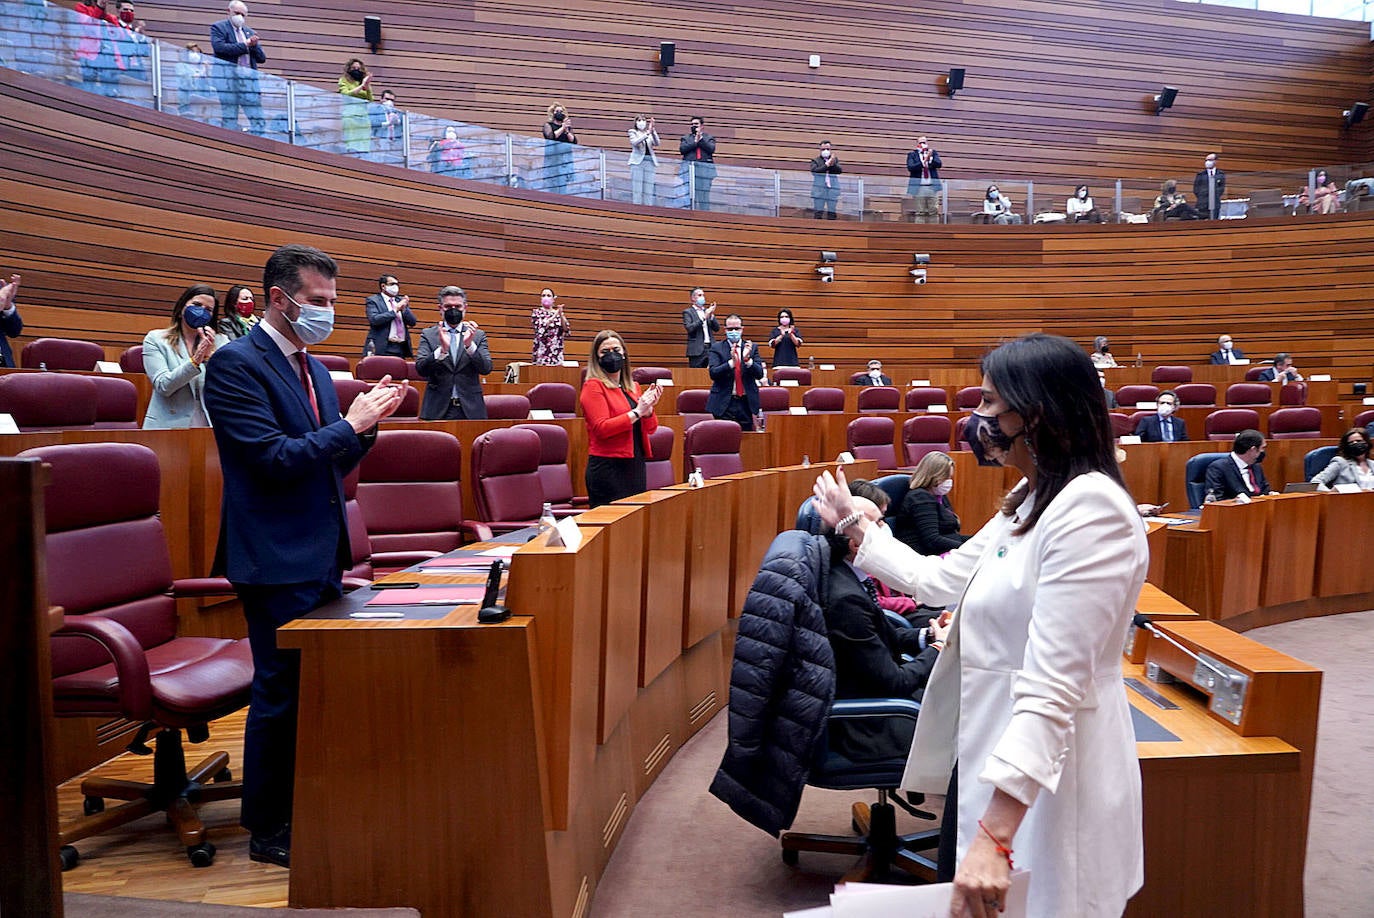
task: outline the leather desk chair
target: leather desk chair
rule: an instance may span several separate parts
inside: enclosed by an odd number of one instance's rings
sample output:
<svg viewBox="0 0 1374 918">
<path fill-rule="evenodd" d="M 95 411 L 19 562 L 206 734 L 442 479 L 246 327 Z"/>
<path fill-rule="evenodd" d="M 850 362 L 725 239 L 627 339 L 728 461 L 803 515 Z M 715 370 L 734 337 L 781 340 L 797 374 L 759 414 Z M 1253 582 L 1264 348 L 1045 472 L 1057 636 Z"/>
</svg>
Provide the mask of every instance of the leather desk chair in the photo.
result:
<svg viewBox="0 0 1374 918">
<path fill-rule="evenodd" d="M 897 388 L 885 386 L 870 386 L 860 390 L 857 399 L 857 408 L 860 413 L 873 413 L 898 412 L 901 402 L 901 393 Z"/>
<path fill-rule="evenodd" d="M 1279 401 L 1281 406 L 1305 406 L 1307 402 L 1307 384 L 1303 382 L 1284 384 L 1279 391 Z"/>
<path fill-rule="evenodd" d="M 587 506 L 589 500 L 584 496 L 575 496 L 571 473 L 568 463 L 569 440 L 567 431 L 559 425 L 531 423 L 518 425 L 515 429 L 533 430 L 540 439 L 540 450 L 538 470 L 545 501 L 551 503 L 557 516 L 574 515 Z"/>
<path fill-rule="evenodd" d="M 886 417 L 861 417 L 850 421 L 846 428 L 846 445 L 849 452 L 857 459 L 875 459 L 879 471 L 889 471 L 898 467 L 896 452 L 894 445 L 895 425 L 893 419 Z"/>
<path fill-rule="evenodd" d="M 1189 383 L 1176 386 L 1174 390 L 1180 407 L 1216 407 L 1216 399 L 1217 391 L 1214 385 L 1202 383 Z"/>
<path fill-rule="evenodd" d="M 328 370 L 332 373 L 339 371 L 352 373 L 348 359 L 342 355 L 322 354 L 314 354 L 317 360 Z"/>
<path fill-rule="evenodd" d="M 708 420 L 694 425 L 686 431 L 684 447 L 688 471 L 700 471 L 705 479 L 744 471 L 743 462 L 739 452 L 743 431 L 737 422 L 724 420 Z"/>
<path fill-rule="evenodd" d="M 44 367 L 50 371 L 94 371 L 98 362 L 105 360 L 104 350 L 100 345 L 86 341 L 58 338 L 39 338 L 25 345 L 21 353 L 20 366 L 29 369 L 40 369 Z"/>
<path fill-rule="evenodd" d="M 1168 384 L 1191 383 L 1193 379 L 1193 372 L 1191 366 L 1181 365 L 1165 365 L 1154 367 L 1151 376 L 1151 382 Z"/>
<path fill-rule="evenodd" d="M 678 393 L 676 401 L 676 412 L 683 418 L 684 430 L 700 422 L 714 419 L 712 415 L 705 409 L 709 398 L 709 390 L 703 389 L 685 389 Z"/>
<path fill-rule="evenodd" d="M 770 387 L 763 387 L 758 390 L 759 395 L 760 411 L 764 414 L 786 414 L 790 412 L 791 402 L 791 388 L 772 386 Z"/>
<path fill-rule="evenodd" d="M 1330 445 L 1315 448 L 1304 455 L 1304 481 L 1309 481 L 1317 474 L 1326 468 L 1339 451 L 1339 445 Z"/>
<path fill-rule="evenodd" d="M 1267 383 L 1244 382 L 1232 384 L 1226 388 L 1226 403 L 1228 407 L 1239 407 L 1268 406 L 1273 404 L 1273 387 Z"/>
<path fill-rule="evenodd" d="M 538 524 L 545 497 L 539 471 L 541 445 L 539 435 L 525 426 L 487 431 L 474 441 L 472 449 L 473 483 L 478 521 L 493 532 L 506 532 Z"/>
<path fill-rule="evenodd" d="M 794 367 L 774 367 L 772 375 L 775 386 L 785 380 L 795 381 L 801 387 L 809 387 L 812 382 L 812 374 L 810 368 Z"/>
<path fill-rule="evenodd" d="M 143 355 L 143 345 L 135 345 L 123 351 L 120 355 L 118 361 L 122 372 L 126 374 L 145 374 Z"/>
<path fill-rule="evenodd" d="M 972 451 L 968 443 L 966 437 L 966 430 L 969 418 L 965 416 L 960 418 L 955 422 L 954 437 L 955 449 L 959 451 Z"/>
<path fill-rule="evenodd" d="M 1195 510 L 1201 507 L 1205 501 L 1206 491 L 1206 478 L 1207 470 L 1211 463 L 1229 457 L 1229 452 L 1197 454 L 1189 458 L 1185 466 L 1186 487 L 1190 508 Z"/>
<path fill-rule="evenodd" d="M 1157 401 L 1160 391 L 1159 386 L 1149 385 L 1126 385 L 1119 388 L 1116 392 L 1117 404 L 1123 408 L 1134 408 L 1139 402 L 1150 402 Z"/>
<path fill-rule="evenodd" d="M 1111 424 L 1114 438 L 1134 434 L 1135 426 L 1130 415 L 1118 412 L 1109 412 L 1109 420 Z"/>
<path fill-rule="evenodd" d="M 97 419 L 98 389 L 93 377 L 65 375 L 56 373 L 13 373 L 0 378 L 0 412 L 10 414 L 21 432 L 94 428 Z"/>
<path fill-rule="evenodd" d="M 1288 407 L 1277 409 L 1271 413 L 1268 419 L 1269 437 L 1273 439 L 1315 439 L 1321 437 L 1322 416 L 1318 408 L 1306 407 Z"/>
<path fill-rule="evenodd" d="M 945 389 L 936 387 L 914 387 L 907 390 L 905 397 L 905 407 L 908 412 L 927 411 L 932 404 L 948 405 L 948 396 Z"/>
<path fill-rule="evenodd" d="M 528 419 L 530 410 L 530 402 L 526 396 L 515 394 L 483 395 L 487 413 L 488 420 L 523 420 Z"/>
<path fill-rule="evenodd" d="M 389 374 L 394 381 L 404 380 L 410 378 L 410 369 L 405 359 L 399 356 L 381 355 L 372 355 L 363 358 L 358 362 L 353 374 L 359 379 L 371 382 L 376 382 Z"/>
<path fill-rule="evenodd" d="M 112 376 L 93 376 L 88 378 L 96 385 L 96 420 L 94 426 L 99 429 L 138 429 L 138 396 L 137 387 L 130 380 Z"/>
<path fill-rule="evenodd" d="M 1260 376 L 1267 367 L 1263 365 L 1249 367 L 1244 374 L 1244 380 L 1248 382 L 1255 382 L 1259 380 Z"/>
<path fill-rule="evenodd" d="M 671 380 L 672 376 L 671 370 L 660 367 L 639 367 L 632 370 L 632 380 L 641 387 L 650 385 L 661 380 Z"/>
<path fill-rule="evenodd" d="M 650 454 L 646 462 L 646 486 L 648 490 L 662 489 L 676 483 L 676 475 L 671 461 L 676 434 L 670 427 L 660 426 L 650 436 Z"/>
<path fill-rule="evenodd" d="M 904 421 L 902 429 L 902 439 L 905 464 L 913 467 L 927 454 L 934 451 L 949 452 L 952 427 L 952 422 L 948 415 L 936 414 L 926 414 L 909 418 Z"/>
<path fill-rule="evenodd" d="M 340 413 L 346 415 L 354 400 L 361 394 L 369 390 L 375 384 L 359 379 L 336 379 L 331 380 L 340 403 Z M 420 393 L 418 388 L 411 386 L 405 392 L 402 403 L 391 416 L 383 420 L 383 424 L 396 421 L 414 421 L 418 416 L 420 401 Z"/>
<path fill-rule="evenodd" d="M 342 580 L 345 591 L 366 587 L 379 573 L 389 573 L 438 556 L 440 552 L 432 550 L 373 552 L 362 508 L 357 498 L 359 472 L 356 467 L 344 480 L 345 508 L 349 537 L 352 568 L 342 573 Z"/>
<path fill-rule="evenodd" d="M 1352 427 L 1364 427 L 1374 423 L 1374 408 L 1360 413 L 1353 420 Z"/>
<path fill-rule="evenodd" d="M 207 740 L 209 723 L 247 705 L 254 668 L 248 642 L 204 637 L 177 637 L 176 598 L 233 593 L 229 582 L 221 578 L 174 580 L 159 508 L 160 471 L 156 454 L 143 445 L 128 443 L 50 445 L 25 451 L 19 457 L 40 459 L 51 466 L 51 479 L 45 495 L 48 602 L 63 609 L 63 625 L 52 637 L 53 707 L 57 717 L 125 718 L 140 727 L 128 749 L 147 755 L 146 737 L 155 732 L 154 782 L 147 784 L 91 776 L 82 781 L 85 817 L 65 825 L 61 833 L 63 869 L 71 869 L 80 858 L 72 844 L 159 811 L 165 812 L 194 866 L 209 866 L 215 855 L 194 804 L 241 797 L 241 786 L 232 780 L 226 753 L 213 753 L 188 772 L 182 745 L 182 730 L 193 744 Z M 106 811 L 105 798 L 127 801 Z"/>
<path fill-rule="evenodd" d="M 1227 408 L 1217 410 L 1208 414 L 1205 420 L 1206 439 L 1216 441 L 1231 441 L 1237 433 L 1247 429 L 1259 429 L 1259 413 L 1251 409 Z"/>
<path fill-rule="evenodd" d="M 485 526 L 465 518 L 460 485 L 462 450 L 458 439 L 447 432 L 435 430 L 382 430 L 375 444 L 358 466 L 357 498 L 368 531 L 374 562 L 380 553 L 430 551 L 443 553 L 456 549 L 466 541 L 489 539 L 492 533 Z"/>
<path fill-rule="evenodd" d="M 546 382 L 533 385 L 527 393 L 531 410 L 551 410 L 554 418 L 563 419 L 576 417 L 578 390 L 568 383 Z"/>
<path fill-rule="evenodd" d="M 808 413 L 843 413 L 845 406 L 845 394 L 843 389 L 831 387 L 815 387 L 807 389 L 803 394 L 802 403 Z"/>
<path fill-rule="evenodd" d="M 970 411 L 976 409 L 981 403 L 982 398 L 981 391 L 981 387 L 975 386 L 960 388 L 956 393 L 955 402 L 955 406 L 957 410 L 965 410 Z"/>
</svg>

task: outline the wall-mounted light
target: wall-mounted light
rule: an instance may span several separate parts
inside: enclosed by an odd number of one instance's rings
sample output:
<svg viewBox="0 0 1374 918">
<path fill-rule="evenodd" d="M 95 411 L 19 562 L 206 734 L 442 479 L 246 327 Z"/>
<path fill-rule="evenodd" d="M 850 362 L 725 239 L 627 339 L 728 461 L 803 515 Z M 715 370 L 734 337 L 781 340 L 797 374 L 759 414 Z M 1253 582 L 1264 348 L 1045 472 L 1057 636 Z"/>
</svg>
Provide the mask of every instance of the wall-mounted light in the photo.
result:
<svg viewBox="0 0 1374 918">
<path fill-rule="evenodd" d="M 927 281 L 927 269 L 925 266 L 929 265 L 931 261 L 931 255 L 924 253 L 917 253 L 912 256 L 915 267 L 909 272 L 913 278 L 916 285 L 924 285 Z"/>
<path fill-rule="evenodd" d="M 817 54 L 810 54 L 808 58 L 808 67 L 811 69 L 818 69 L 821 65 L 821 55 Z"/>
<path fill-rule="evenodd" d="M 1159 94 L 1154 96 L 1155 110 L 1155 114 L 1158 116 L 1165 110 L 1173 106 L 1179 91 L 1176 87 L 1164 86 Z"/>
</svg>

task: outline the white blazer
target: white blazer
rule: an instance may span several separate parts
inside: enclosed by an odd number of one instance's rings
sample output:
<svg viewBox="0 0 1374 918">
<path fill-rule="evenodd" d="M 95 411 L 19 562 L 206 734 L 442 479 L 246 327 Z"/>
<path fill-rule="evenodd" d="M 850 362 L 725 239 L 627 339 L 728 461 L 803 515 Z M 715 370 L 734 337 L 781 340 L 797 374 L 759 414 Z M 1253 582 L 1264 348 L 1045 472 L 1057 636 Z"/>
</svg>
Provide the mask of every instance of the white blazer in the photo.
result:
<svg viewBox="0 0 1374 918">
<path fill-rule="evenodd" d="M 880 527 L 869 527 L 854 563 L 871 575 L 932 605 L 959 603 L 947 646 L 938 659 L 926 691 L 902 787 L 944 795 L 955 761 L 959 762 L 958 857 L 962 861 L 996 786 L 1030 807 L 1013 842 L 1017 867 L 1030 869 L 1029 916 L 1120 916 L 1129 898 L 1143 883 L 1142 808 L 1138 757 L 1121 668 L 1121 651 L 1149 562 L 1144 527 L 1130 496 L 1103 474 L 1091 473 L 1071 480 L 1026 536 L 1011 535 L 1019 519 L 998 514 L 960 548 L 943 558 L 917 555 Z M 1028 513 L 1032 502 L 1026 500 L 1018 512 Z"/>
<path fill-rule="evenodd" d="M 640 164 L 647 157 L 656 167 L 658 160 L 654 149 L 660 145 L 660 139 L 655 129 L 642 131 L 633 128 L 626 131 L 631 145 L 631 150 L 627 164 L 632 165 Z"/>
</svg>

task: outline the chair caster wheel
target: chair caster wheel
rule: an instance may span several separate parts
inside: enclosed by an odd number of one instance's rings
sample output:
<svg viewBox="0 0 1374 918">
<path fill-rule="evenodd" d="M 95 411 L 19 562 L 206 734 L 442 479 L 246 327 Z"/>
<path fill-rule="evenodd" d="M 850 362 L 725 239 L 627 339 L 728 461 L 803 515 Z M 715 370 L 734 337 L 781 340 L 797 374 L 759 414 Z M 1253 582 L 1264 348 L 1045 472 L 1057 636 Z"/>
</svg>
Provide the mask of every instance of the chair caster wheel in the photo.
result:
<svg viewBox="0 0 1374 918">
<path fill-rule="evenodd" d="M 233 775 L 232 770 L 226 767 L 221 770 L 212 777 L 212 783 L 227 783 L 233 781 Z"/>
<path fill-rule="evenodd" d="M 79 864 L 80 858 L 79 853 L 75 847 L 70 845 L 62 845 L 59 851 L 59 858 L 61 870 L 65 872 L 74 868 Z"/>
<path fill-rule="evenodd" d="M 209 867 L 213 862 L 216 851 L 215 845 L 206 842 L 198 845 L 187 846 L 186 852 L 192 866 L 198 868 Z"/>
<path fill-rule="evenodd" d="M 782 859 L 784 863 L 789 866 L 797 866 L 799 862 L 799 852 L 791 849 L 782 849 Z"/>
<path fill-rule="evenodd" d="M 87 816 L 91 816 L 103 812 L 105 808 L 105 804 L 103 798 L 96 796 L 85 796 L 83 800 L 83 813 Z"/>
</svg>

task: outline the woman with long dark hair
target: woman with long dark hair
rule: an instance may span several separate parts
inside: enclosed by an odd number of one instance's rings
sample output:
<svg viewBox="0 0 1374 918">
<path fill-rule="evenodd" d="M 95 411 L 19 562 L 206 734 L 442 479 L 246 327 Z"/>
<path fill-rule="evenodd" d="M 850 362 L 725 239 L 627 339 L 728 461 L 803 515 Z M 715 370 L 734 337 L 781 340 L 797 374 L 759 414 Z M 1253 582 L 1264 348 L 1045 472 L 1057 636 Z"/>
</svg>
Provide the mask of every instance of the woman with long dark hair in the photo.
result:
<svg viewBox="0 0 1374 918">
<path fill-rule="evenodd" d="M 230 287 L 224 298 L 217 330 L 229 340 L 234 340 L 247 334 L 259 320 L 255 313 L 255 302 L 252 290 L 246 286 L 236 284 Z"/>
<path fill-rule="evenodd" d="M 1014 847 L 1017 867 L 1030 870 L 1028 915 L 1037 916 L 1119 916 L 1144 879 L 1140 769 L 1121 669 L 1121 650 L 1149 561 L 1143 524 L 1118 470 L 1109 418 L 1095 370 L 1084 351 L 1066 338 L 1033 333 L 1000 346 L 983 359 L 982 403 L 972 417 L 970 443 L 978 457 L 1016 467 L 1025 477 L 1007 496 L 1000 511 L 969 541 L 943 558 L 920 556 L 855 512 L 842 476 L 821 475 L 814 490 L 823 520 L 860 542 L 854 564 L 870 575 L 933 605 L 958 602 L 950 639 L 931 676 L 903 782 L 905 789 L 948 794 L 940 855 L 941 871 L 956 884 L 951 915 L 990 918 L 1005 905 Z"/>
<path fill-rule="evenodd" d="M 650 453 L 649 438 L 658 425 L 654 410 L 663 389 L 656 383 L 642 392 L 633 379 L 627 348 L 617 332 L 608 329 L 599 332 L 593 341 L 586 379 L 580 392 L 580 401 L 588 432 L 588 456 L 585 477 L 590 507 L 595 507 L 646 490 L 646 460 Z"/>
<path fill-rule="evenodd" d="M 796 327 L 792 311 L 786 307 L 777 312 L 777 323 L 771 334 L 768 342 L 773 351 L 773 366 L 795 367 L 799 366 L 797 349 L 804 344 L 803 338 Z"/>
<path fill-rule="evenodd" d="M 225 336 L 215 334 L 219 310 L 214 288 L 205 284 L 194 284 L 184 290 L 172 309 L 170 325 L 148 332 L 143 342 L 144 369 L 154 389 L 142 424 L 145 429 L 161 429 L 211 426 L 203 401 L 204 365 L 218 347 L 227 343 Z"/>
</svg>

